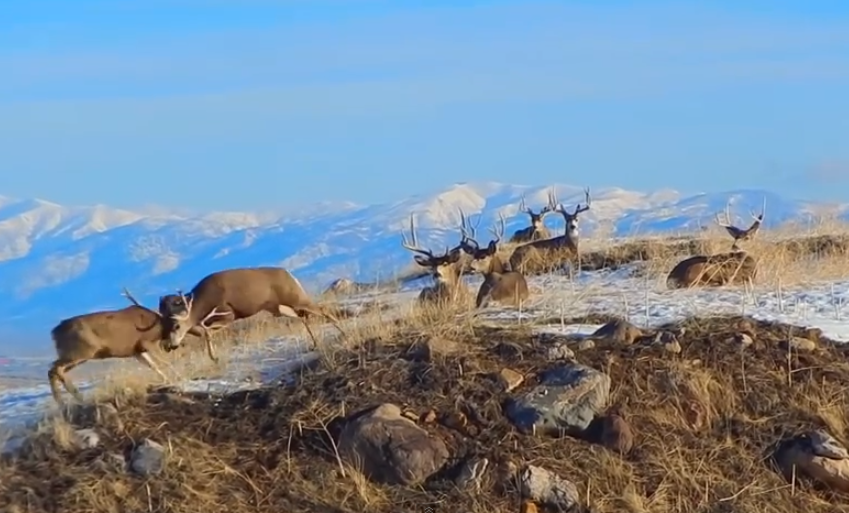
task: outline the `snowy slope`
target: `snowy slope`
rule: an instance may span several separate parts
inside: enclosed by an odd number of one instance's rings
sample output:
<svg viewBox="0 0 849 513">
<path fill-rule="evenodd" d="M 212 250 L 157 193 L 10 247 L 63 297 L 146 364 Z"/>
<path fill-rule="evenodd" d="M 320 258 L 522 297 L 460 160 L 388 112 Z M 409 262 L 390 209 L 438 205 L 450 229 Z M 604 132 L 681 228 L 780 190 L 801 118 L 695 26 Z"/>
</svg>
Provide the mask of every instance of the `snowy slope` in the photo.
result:
<svg viewBox="0 0 849 513">
<path fill-rule="evenodd" d="M 528 204 L 538 209 L 545 201 L 548 187 L 511 185 L 496 183 L 456 184 L 434 195 L 417 195 L 394 202 L 371 206 L 325 205 L 315 211 L 321 214 L 221 213 L 196 216 L 160 208 L 134 212 L 102 206 L 68 207 L 40 200 L 18 200 L 0 196 L 0 322 L 8 329 L 24 326 L 44 330 L 63 317 L 97 309 L 122 307 L 127 301 L 119 295 L 122 286 L 128 286 L 140 300 L 152 305 L 159 294 L 180 287 L 188 289 L 208 272 L 235 266 L 281 265 L 291 270 L 314 293 L 341 276 L 362 280 L 387 279 L 410 265 L 410 255 L 399 246 L 400 231 L 407 228 L 410 212 L 415 213 L 421 240 L 438 248 L 455 242 L 459 208 L 472 215 L 482 213 L 484 224 L 495 220 L 499 211 L 506 217 L 508 233 L 527 225 L 527 215 L 517 213 L 519 197 L 524 192 Z M 804 220 L 819 207 L 759 190 L 740 190 L 685 197 L 671 190 L 645 193 L 609 188 L 592 191 L 592 209 L 582 217 L 584 236 L 602 232 L 606 235 L 692 231 L 707 223 L 731 201 L 732 214 L 748 220 L 747 210 L 759 209 L 766 194 L 768 209 L 767 226 L 793 219 Z M 567 185 L 555 186 L 559 198 L 567 207 L 583 199 L 582 187 Z M 551 215 L 545 223 L 559 232 L 563 219 Z M 6 352 L 3 332 L 0 328 L 0 353 Z M 847 214 L 846 206 L 836 206 L 842 216 Z"/>
</svg>

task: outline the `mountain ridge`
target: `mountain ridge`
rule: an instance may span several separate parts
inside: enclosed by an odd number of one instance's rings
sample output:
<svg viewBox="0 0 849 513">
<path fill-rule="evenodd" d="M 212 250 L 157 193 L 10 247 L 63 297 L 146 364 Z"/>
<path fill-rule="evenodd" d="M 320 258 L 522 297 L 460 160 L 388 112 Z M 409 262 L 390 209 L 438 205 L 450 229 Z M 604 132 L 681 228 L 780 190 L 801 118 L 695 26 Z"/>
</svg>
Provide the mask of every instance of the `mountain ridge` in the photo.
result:
<svg viewBox="0 0 849 513">
<path fill-rule="evenodd" d="M 414 213 L 420 243 L 441 249 L 456 240 L 460 209 L 470 216 L 482 215 L 481 227 L 496 220 L 499 212 L 505 217 L 506 235 L 526 225 L 528 216 L 517 214 L 521 194 L 534 210 L 545 204 L 549 186 L 461 182 L 433 194 L 418 194 L 376 205 L 318 203 L 308 212 L 218 212 L 190 215 L 163 207 L 148 207 L 144 212 L 104 206 L 65 206 L 39 199 L 17 199 L 0 196 L 0 321 L 11 325 L 39 325 L 41 330 L 63 317 L 94 310 L 121 307 L 127 302 L 119 293 L 125 285 L 144 303 L 153 305 L 160 294 L 178 287 L 188 289 L 205 274 L 228 267 L 270 265 L 286 266 L 314 294 L 339 276 L 366 281 L 387 277 L 409 265 L 411 255 L 400 246 L 400 231 L 408 229 L 410 213 Z M 759 210 L 766 196 L 767 206 L 766 227 L 831 212 L 846 220 L 849 213 L 849 204 L 824 204 L 788 199 L 760 188 L 685 195 L 670 189 L 648 192 L 631 191 L 616 187 L 592 189 L 592 209 L 581 216 L 583 236 L 599 233 L 625 236 L 640 233 L 666 233 L 696 230 L 711 221 L 729 202 L 733 220 L 746 222 L 749 210 Z M 556 183 L 557 198 L 568 208 L 583 200 L 583 187 Z M 553 214 L 546 218 L 546 225 L 557 232 L 562 229 L 562 218 Z"/>
</svg>

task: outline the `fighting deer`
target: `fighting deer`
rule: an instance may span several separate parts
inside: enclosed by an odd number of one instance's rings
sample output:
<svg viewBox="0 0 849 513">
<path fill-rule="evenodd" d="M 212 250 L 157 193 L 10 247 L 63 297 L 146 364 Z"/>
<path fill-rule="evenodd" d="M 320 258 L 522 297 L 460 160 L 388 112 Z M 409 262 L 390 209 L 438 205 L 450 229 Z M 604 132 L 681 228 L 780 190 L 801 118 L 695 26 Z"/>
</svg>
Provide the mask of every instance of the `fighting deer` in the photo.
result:
<svg viewBox="0 0 849 513">
<path fill-rule="evenodd" d="M 57 403 L 62 404 L 59 386 L 60 382 L 68 392 L 78 400 L 82 400 L 81 394 L 66 375 L 72 369 L 90 360 L 133 357 L 157 373 L 164 381 L 168 379 L 154 361 L 149 352 L 166 340 L 168 330 L 167 321 L 155 311 L 139 304 L 125 288 L 123 295 L 135 304 L 116 310 L 101 311 L 70 317 L 59 322 L 51 331 L 51 335 L 57 355 L 48 372 L 48 378 L 52 394 Z M 191 333 L 197 336 L 202 336 L 201 329 L 191 329 Z"/>
<path fill-rule="evenodd" d="M 473 258 L 472 266 L 475 272 L 483 274 L 484 280 L 478 291 L 475 304 L 476 308 L 485 307 L 492 301 L 518 306 L 529 297 L 529 289 L 524 275 L 519 272 L 506 270 L 504 265 L 497 253 L 499 244 L 504 234 L 504 218 L 499 212 L 499 229 L 490 229 L 495 238 L 490 241 L 487 247 L 482 249 L 476 239 L 476 226 L 472 228 L 461 211 L 462 231 L 463 238 L 461 244 L 462 249 Z"/>
<path fill-rule="evenodd" d="M 339 327 L 338 320 L 322 306 L 312 301 L 298 280 L 285 269 L 277 267 L 257 267 L 253 268 L 235 268 L 211 273 L 199 281 L 187 295 L 178 290 L 176 295 L 163 296 L 160 300 L 160 315 L 170 320 L 168 338 L 163 345 L 166 351 L 177 350 L 185 337 L 193 328 L 200 327 L 209 357 L 214 361 L 218 361 L 211 342 L 211 335 L 235 321 L 248 318 L 265 311 L 277 318 L 281 317 L 296 318 L 302 321 L 313 343 L 313 348 L 318 348 L 318 342 L 307 320 L 307 315 L 325 316 L 344 337 L 344 331 Z M 220 318 L 209 324 L 216 317 Z"/>
<path fill-rule="evenodd" d="M 750 214 L 754 221 L 750 227 L 746 229 L 742 229 L 732 225 L 730 222 L 730 216 L 728 206 L 726 204 L 725 217 L 725 222 L 721 221 L 717 212 L 715 220 L 718 225 L 726 230 L 731 235 L 734 240 L 732 246 L 732 250 L 737 250 L 739 241 L 747 241 L 752 239 L 759 230 L 762 224 L 764 218 L 766 205 L 766 197 L 764 197 L 763 205 L 760 215 L 756 215 L 752 210 Z"/>
<path fill-rule="evenodd" d="M 565 225 L 564 235 L 528 242 L 515 248 L 509 259 L 511 270 L 526 273 L 538 267 L 549 267 L 551 262 L 555 260 L 559 263 L 564 258 L 569 258 L 578 254 L 578 220 L 580 214 L 590 209 L 591 201 L 589 189 L 584 189 L 586 204 L 582 206 L 578 204 L 573 212 L 566 210 L 562 203 L 558 203 L 554 210 L 563 216 Z M 533 262 L 543 262 L 541 266 L 531 265 Z M 551 203 L 556 203 L 556 197 L 552 196 Z"/>
<path fill-rule="evenodd" d="M 462 253 L 462 242 L 449 251 L 448 247 L 442 255 L 434 255 L 432 251 L 422 248 L 418 245 L 413 215 L 410 215 L 410 227 L 412 243 L 408 241 L 402 231 L 402 247 L 417 254 L 414 259 L 418 265 L 429 269 L 435 284 L 422 289 L 417 299 L 422 302 L 438 302 L 453 301 L 457 299 L 462 286 L 460 261 Z"/>
<path fill-rule="evenodd" d="M 725 224 L 716 216 L 716 223 L 725 229 L 734 240 L 730 252 L 721 253 L 712 255 L 695 255 L 680 261 L 670 272 L 667 277 L 667 287 L 671 289 L 682 288 L 689 288 L 695 286 L 720 286 L 741 283 L 750 283 L 757 277 L 757 262 L 748 252 L 738 247 L 738 241 L 743 240 L 748 240 L 755 234 L 763 222 L 765 211 L 765 201 L 764 208 L 759 216 L 751 215 L 756 221 L 747 229 L 742 229 L 727 223 L 727 212 Z"/>
<path fill-rule="evenodd" d="M 548 197 L 548 204 L 537 213 L 526 206 L 524 194 L 522 195 L 519 210 L 530 216 L 530 226 L 515 231 L 510 240 L 511 243 L 527 242 L 542 239 L 548 239 L 550 234 L 544 224 L 544 219 L 546 214 L 554 212 L 556 208 L 556 204 L 553 193 L 549 190 Z"/>
</svg>

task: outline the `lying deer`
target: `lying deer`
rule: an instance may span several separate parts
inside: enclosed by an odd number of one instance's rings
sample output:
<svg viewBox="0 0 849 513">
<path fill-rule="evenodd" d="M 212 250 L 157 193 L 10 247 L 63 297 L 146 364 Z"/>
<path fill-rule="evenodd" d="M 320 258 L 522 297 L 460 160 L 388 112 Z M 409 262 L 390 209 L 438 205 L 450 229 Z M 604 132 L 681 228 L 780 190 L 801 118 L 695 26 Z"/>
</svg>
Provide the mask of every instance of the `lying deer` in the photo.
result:
<svg viewBox="0 0 849 513">
<path fill-rule="evenodd" d="M 524 275 L 519 272 L 506 270 L 501 259 L 497 254 L 498 246 L 504 232 L 504 220 L 499 212 L 499 230 L 491 229 L 495 238 L 491 240 L 486 248 L 481 249 L 475 238 L 476 227 L 467 226 L 466 217 L 461 214 L 463 239 L 461 245 L 462 249 L 473 258 L 473 270 L 483 275 L 484 280 L 478 291 L 475 304 L 476 308 L 486 307 L 491 301 L 519 306 L 529 297 L 529 289 Z"/>
<path fill-rule="evenodd" d="M 554 212 L 556 208 L 556 203 L 553 195 L 549 190 L 548 197 L 548 205 L 542 208 L 538 213 L 534 213 L 532 209 L 526 207 L 524 194 L 522 195 L 519 210 L 530 216 L 530 226 L 515 231 L 509 242 L 514 243 L 527 242 L 542 239 L 547 239 L 551 236 L 544 224 L 544 218 L 546 214 Z"/>
<path fill-rule="evenodd" d="M 48 378 L 53 396 L 57 403 L 62 403 L 59 387 L 60 381 L 68 392 L 78 400 L 82 401 L 82 396 L 66 375 L 68 371 L 90 360 L 133 357 L 155 371 L 164 380 L 168 380 L 148 353 L 169 336 L 167 322 L 155 311 L 140 305 L 125 288 L 124 295 L 135 304 L 122 309 L 96 312 L 70 317 L 59 322 L 51 331 L 57 355 L 48 372 Z M 201 330 L 197 328 L 190 331 L 193 335 L 202 336 Z"/>
<path fill-rule="evenodd" d="M 418 265 L 430 269 L 435 285 L 423 288 L 418 297 L 419 302 L 441 302 L 457 300 L 463 287 L 461 279 L 461 268 L 460 263 L 462 252 L 462 243 L 440 255 L 435 255 L 429 250 L 422 248 L 418 245 L 413 216 L 411 213 L 410 220 L 410 228 L 412 241 L 410 244 L 402 231 L 402 247 L 417 254 L 414 259 Z"/>
<path fill-rule="evenodd" d="M 199 327 L 202 331 L 208 355 L 213 361 L 218 362 L 211 341 L 211 335 L 235 321 L 251 317 L 263 311 L 268 312 L 277 318 L 282 317 L 297 318 L 302 321 L 313 342 L 313 347 L 317 348 L 318 342 L 306 319 L 306 315 L 317 315 L 327 318 L 344 337 L 344 331 L 339 327 L 338 320 L 321 306 L 312 301 L 298 280 L 285 269 L 276 267 L 258 267 L 229 269 L 212 273 L 200 280 L 187 295 L 180 291 L 175 295 L 163 296 L 160 300 L 160 316 L 170 319 L 168 339 L 164 344 L 165 351 L 171 351 L 179 347 L 188 333 Z M 217 317 L 220 319 L 210 325 L 206 323 Z"/>
<path fill-rule="evenodd" d="M 528 242 L 515 248 L 509 259 L 510 266 L 512 270 L 524 273 L 534 270 L 539 266 L 530 264 L 537 262 L 545 262 L 544 268 L 553 260 L 560 261 L 564 258 L 570 258 L 578 254 L 578 219 L 580 214 L 590 209 L 591 203 L 589 188 L 585 190 L 586 205 L 582 207 L 579 203 L 573 212 L 568 212 L 562 204 L 557 204 L 554 210 L 563 216 L 565 224 L 565 233 L 560 236 Z M 556 198 L 552 193 L 551 202 L 556 204 Z"/>
<path fill-rule="evenodd" d="M 753 282 L 757 275 L 757 261 L 744 250 L 738 248 L 738 241 L 750 239 L 758 230 L 763 221 L 765 210 L 765 201 L 764 208 L 759 216 L 751 215 L 756 221 L 747 229 L 742 229 L 720 221 L 717 216 L 716 222 L 722 227 L 735 239 L 730 252 L 708 255 L 696 255 L 685 259 L 678 263 L 669 273 L 667 279 L 667 287 L 671 289 L 699 286 L 720 286 L 732 284 Z"/>
</svg>

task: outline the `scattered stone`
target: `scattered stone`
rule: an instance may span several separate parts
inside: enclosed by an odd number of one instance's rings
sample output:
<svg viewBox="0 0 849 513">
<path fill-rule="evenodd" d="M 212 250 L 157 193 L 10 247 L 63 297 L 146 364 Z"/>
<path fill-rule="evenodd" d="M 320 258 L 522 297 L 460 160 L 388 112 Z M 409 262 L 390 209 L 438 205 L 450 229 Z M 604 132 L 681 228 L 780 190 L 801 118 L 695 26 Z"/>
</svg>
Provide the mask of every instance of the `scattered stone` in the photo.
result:
<svg viewBox="0 0 849 513">
<path fill-rule="evenodd" d="M 792 337 L 789 339 L 781 341 L 781 348 L 787 350 L 794 350 L 798 351 L 807 352 L 814 351 L 817 347 L 816 343 L 811 340 L 804 338 L 796 337 Z"/>
<path fill-rule="evenodd" d="M 435 411 L 433 410 L 429 410 L 429 411 L 422 415 L 421 421 L 424 423 L 429 424 L 435 422 L 437 419 L 437 415 Z"/>
<path fill-rule="evenodd" d="M 592 368 L 576 363 L 569 363 L 550 368 L 540 374 L 540 384 L 530 391 L 516 398 L 511 398 L 506 405 L 506 414 L 518 429 L 524 432 L 539 432 L 553 434 L 581 432 L 585 431 L 595 416 L 604 409 L 609 397 L 610 385 L 610 378 L 605 374 Z"/>
<path fill-rule="evenodd" d="M 642 330 L 626 320 L 622 319 L 615 319 L 602 326 L 591 335 L 591 338 L 602 339 L 607 342 L 619 345 L 631 345 L 646 334 Z"/>
<path fill-rule="evenodd" d="M 468 425 L 468 418 L 464 413 L 457 411 L 451 411 L 445 413 L 440 416 L 440 423 L 449 429 L 453 429 L 462 432 L 464 428 Z"/>
<path fill-rule="evenodd" d="M 740 346 L 745 347 L 751 346 L 754 342 L 753 338 L 748 333 L 740 332 L 735 334 L 732 338 L 732 342 Z"/>
<path fill-rule="evenodd" d="M 510 392 L 521 385 L 524 380 L 524 376 L 520 373 L 509 368 L 503 368 L 498 374 L 498 378 L 505 392 Z"/>
<path fill-rule="evenodd" d="M 108 452 L 101 454 L 96 463 L 100 469 L 106 472 L 126 472 L 128 466 L 124 457 L 120 454 L 112 452 Z"/>
<path fill-rule="evenodd" d="M 420 483 L 443 466 L 449 455 L 447 447 L 441 439 L 430 436 L 428 432 L 403 416 L 399 407 L 390 403 L 385 403 L 376 407 L 361 411 L 351 416 L 347 421 L 339 437 L 338 448 L 340 456 L 351 465 L 361 470 L 365 476 L 376 482 L 389 484 L 414 485 Z"/>
<path fill-rule="evenodd" d="M 677 339 L 674 339 L 665 343 L 664 343 L 663 347 L 665 351 L 675 354 L 680 354 L 682 351 L 682 347 Z"/>
<path fill-rule="evenodd" d="M 141 444 L 135 447 L 131 456 L 130 467 L 134 472 L 144 476 L 148 476 L 160 474 L 164 470 L 166 459 L 166 451 L 163 446 L 149 439 L 144 439 Z"/>
<path fill-rule="evenodd" d="M 83 429 L 76 429 L 73 433 L 72 443 L 78 448 L 83 450 L 97 447 L 100 443 L 100 437 L 94 429 L 87 428 Z"/>
<path fill-rule="evenodd" d="M 458 487 L 465 489 L 470 488 L 476 491 L 480 491 L 483 478 L 489 466 L 489 460 L 486 458 L 479 458 L 475 457 L 465 461 L 455 481 Z"/>
<path fill-rule="evenodd" d="M 569 347 L 565 341 L 557 341 L 550 345 L 547 350 L 547 358 L 552 361 L 559 360 L 572 360 L 575 356 L 574 351 Z"/>
<path fill-rule="evenodd" d="M 793 479 L 795 466 L 795 476 L 803 475 L 832 489 L 844 493 L 849 492 L 849 453 L 845 447 L 827 432 L 823 430 L 818 430 L 812 432 L 804 433 L 785 442 L 776 455 L 776 459 L 785 478 L 789 481 Z"/>
<path fill-rule="evenodd" d="M 594 340 L 590 338 L 587 338 L 580 341 L 577 345 L 578 351 L 583 351 L 590 350 L 595 348 L 596 344 Z"/>
<path fill-rule="evenodd" d="M 411 411 L 407 411 L 402 415 L 407 418 L 413 421 L 417 421 L 420 417 L 413 412 Z"/>
<path fill-rule="evenodd" d="M 575 484 L 554 474 L 543 468 L 531 465 L 527 465 L 522 471 L 519 478 L 521 492 L 523 496 L 531 500 L 563 511 L 567 511 L 576 506 L 580 500 L 577 488 Z"/>
<path fill-rule="evenodd" d="M 408 349 L 407 353 L 410 358 L 418 361 L 431 362 L 437 355 L 446 356 L 462 352 L 462 345 L 455 341 L 441 337 L 433 336 L 426 340 L 415 344 Z"/>
<path fill-rule="evenodd" d="M 535 503 L 531 501 L 524 501 L 520 507 L 520 513 L 537 513 L 538 511 L 537 507 Z"/>
</svg>

